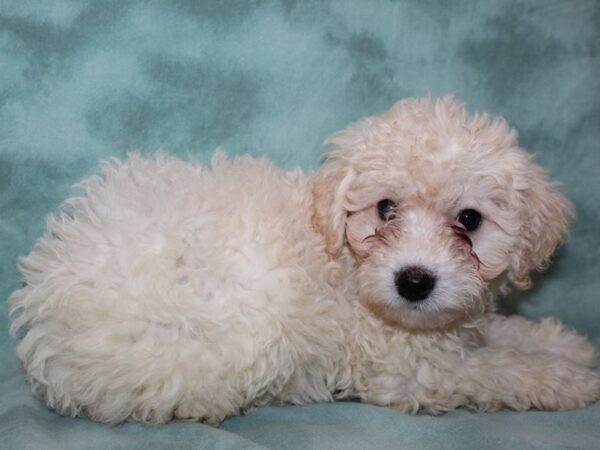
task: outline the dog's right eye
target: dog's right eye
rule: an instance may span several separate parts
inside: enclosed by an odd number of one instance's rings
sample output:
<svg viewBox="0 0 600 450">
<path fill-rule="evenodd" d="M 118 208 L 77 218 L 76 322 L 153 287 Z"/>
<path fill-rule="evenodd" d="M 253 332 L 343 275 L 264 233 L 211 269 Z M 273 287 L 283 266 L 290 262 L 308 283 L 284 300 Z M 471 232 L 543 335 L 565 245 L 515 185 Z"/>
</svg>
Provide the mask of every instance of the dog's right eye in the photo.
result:
<svg viewBox="0 0 600 450">
<path fill-rule="evenodd" d="M 393 209 L 397 206 L 395 202 L 389 199 L 384 199 L 379 201 L 377 205 L 378 213 L 380 219 L 384 221 L 388 221 L 396 217 L 392 213 Z"/>
</svg>

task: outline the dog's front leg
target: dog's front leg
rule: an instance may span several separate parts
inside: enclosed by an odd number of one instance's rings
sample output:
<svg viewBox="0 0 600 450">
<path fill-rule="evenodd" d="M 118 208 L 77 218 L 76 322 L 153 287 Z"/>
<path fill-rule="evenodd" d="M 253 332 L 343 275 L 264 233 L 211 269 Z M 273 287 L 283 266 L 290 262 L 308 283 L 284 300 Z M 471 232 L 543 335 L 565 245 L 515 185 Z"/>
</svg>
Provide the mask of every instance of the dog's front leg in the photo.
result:
<svg viewBox="0 0 600 450">
<path fill-rule="evenodd" d="M 574 364 L 570 361 L 548 353 L 534 353 L 528 354 L 513 350 L 483 347 L 469 353 L 457 368 L 454 378 L 456 393 L 467 399 L 467 405 L 479 410 L 493 410 L 504 406 L 517 410 L 524 410 L 532 408 L 543 410 L 568 410 L 586 407 L 600 399 L 600 377 L 590 369 Z"/>
<path fill-rule="evenodd" d="M 592 368 L 596 367 L 598 354 L 595 348 L 587 338 L 568 328 L 556 318 L 546 318 L 538 322 L 533 322 L 520 316 L 506 317 L 491 313 L 487 318 L 487 323 L 484 329 L 484 337 L 488 346 L 494 348 L 513 349 L 523 353 L 550 353 L 582 366 Z"/>
</svg>

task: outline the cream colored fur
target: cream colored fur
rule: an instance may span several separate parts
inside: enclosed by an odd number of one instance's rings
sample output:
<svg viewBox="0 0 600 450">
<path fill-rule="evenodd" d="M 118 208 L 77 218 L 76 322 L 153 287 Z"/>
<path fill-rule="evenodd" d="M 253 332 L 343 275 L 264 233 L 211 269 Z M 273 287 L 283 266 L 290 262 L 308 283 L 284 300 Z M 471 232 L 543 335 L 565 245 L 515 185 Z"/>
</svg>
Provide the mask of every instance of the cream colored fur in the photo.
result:
<svg viewBox="0 0 600 450">
<path fill-rule="evenodd" d="M 17 351 L 36 395 L 61 414 L 86 416 L 110 424 L 126 420 L 161 423 L 180 418 L 214 423 L 262 404 L 302 404 L 350 398 L 407 411 L 440 412 L 463 405 L 480 411 L 502 408 L 560 410 L 586 407 L 600 398 L 600 378 L 593 372 L 597 355 L 589 341 L 550 318 L 536 324 L 520 317 L 504 318 L 493 313 L 495 295 L 509 286 L 529 287 L 529 271 L 543 268 L 567 229 L 572 207 L 517 143 L 517 135 L 502 119 L 468 115 L 460 102 L 449 98 L 402 100 L 381 116 L 364 119 L 333 136 L 326 163 L 314 174 L 281 171 L 267 161 L 243 157 L 230 160 L 218 152 L 209 168 L 160 155 L 148 161 L 133 153 L 126 161 L 105 162 L 102 173 L 81 183 L 82 195 L 66 200 L 59 214 L 48 217 L 47 230 L 20 265 L 26 284 L 11 296 L 12 331 L 21 336 Z M 439 277 L 430 298 L 412 305 L 395 292 L 394 273 L 409 265 L 425 266 Z M 484 218 L 480 228 L 467 236 L 456 232 L 456 214 L 465 207 L 479 210 Z M 380 220 L 376 204 L 386 198 L 397 202 L 392 221 Z"/>
</svg>

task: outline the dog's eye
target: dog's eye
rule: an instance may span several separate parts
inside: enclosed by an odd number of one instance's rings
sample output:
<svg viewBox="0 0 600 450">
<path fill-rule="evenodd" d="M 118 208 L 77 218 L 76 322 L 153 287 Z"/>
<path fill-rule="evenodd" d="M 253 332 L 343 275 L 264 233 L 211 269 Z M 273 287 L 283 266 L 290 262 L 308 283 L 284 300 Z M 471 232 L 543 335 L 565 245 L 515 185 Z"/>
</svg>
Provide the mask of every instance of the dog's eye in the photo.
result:
<svg viewBox="0 0 600 450">
<path fill-rule="evenodd" d="M 464 226 L 466 230 L 470 232 L 476 230 L 480 226 L 482 217 L 478 211 L 471 209 L 467 209 L 460 211 L 456 219 L 460 223 Z"/>
<path fill-rule="evenodd" d="M 383 199 L 377 203 L 378 214 L 381 220 L 387 221 L 392 219 L 396 217 L 391 213 L 396 206 L 395 202 L 389 199 Z"/>
</svg>

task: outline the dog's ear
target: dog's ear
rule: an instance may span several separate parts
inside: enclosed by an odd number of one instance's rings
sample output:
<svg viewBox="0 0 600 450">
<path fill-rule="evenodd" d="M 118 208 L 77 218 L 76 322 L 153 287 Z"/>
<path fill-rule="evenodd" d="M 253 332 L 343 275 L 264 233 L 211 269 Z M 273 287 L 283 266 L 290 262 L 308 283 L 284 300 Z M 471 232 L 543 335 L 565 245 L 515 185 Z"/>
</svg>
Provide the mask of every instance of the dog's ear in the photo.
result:
<svg viewBox="0 0 600 450">
<path fill-rule="evenodd" d="M 516 198 L 518 202 L 523 220 L 523 230 L 520 249 L 513 255 L 509 271 L 509 279 L 517 286 L 524 289 L 531 286 L 530 270 L 545 270 L 554 251 L 563 241 L 566 236 L 570 222 L 574 217 L 574 209 L 572 205 L 549 180 L 547 172 L 532 161 L 531 157 L 523 155 L 519 170 L 515 176 Z"/>
<path fill-rule="evenodd" d="M 327 253 L 332 257 L 338 256 L 343 246 L 347 214 L 346 205 L 346 194 L 354 178 L 354 172 L 349 165 L 339 159 L 330 156 L 316 174 L 313 180 L 312 190 L 313 196 L 313 207 L 312 224 L 315 230 L 325 236 Z"/>
</svg>

